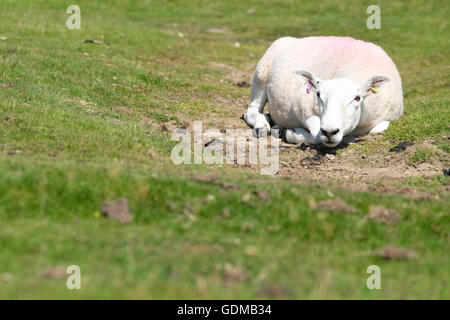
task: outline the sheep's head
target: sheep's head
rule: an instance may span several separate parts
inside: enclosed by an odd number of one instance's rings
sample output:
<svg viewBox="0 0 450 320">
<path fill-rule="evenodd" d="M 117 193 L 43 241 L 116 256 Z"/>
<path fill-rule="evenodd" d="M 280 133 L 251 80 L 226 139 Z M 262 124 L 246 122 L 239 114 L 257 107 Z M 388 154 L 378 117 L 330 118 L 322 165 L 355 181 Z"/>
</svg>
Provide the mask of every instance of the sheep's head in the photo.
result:
<svg viewBox="0 0 450 320">
<path fill-rule="evenodd" d="M 361 114 L 361 108 L 364 98 L 375 93 L 389 81 L 389 78 L 385 76 L 374 76 L 361 85 L 351 80 L 344 78 L 337 78 L 329 80 L 322 80 L 313 76 L 309 71 L 294 71 L 294 75 L 303 83 L 306 83 L 308 92 L 311 90 L 316 94 L 319 108 L 321 127 L 321 140 L 323 144 L 329 147 L 335 147 L 340 143 L 344 136 L 353 131 L 357 126 L 359 122 Z"/>
</svg>

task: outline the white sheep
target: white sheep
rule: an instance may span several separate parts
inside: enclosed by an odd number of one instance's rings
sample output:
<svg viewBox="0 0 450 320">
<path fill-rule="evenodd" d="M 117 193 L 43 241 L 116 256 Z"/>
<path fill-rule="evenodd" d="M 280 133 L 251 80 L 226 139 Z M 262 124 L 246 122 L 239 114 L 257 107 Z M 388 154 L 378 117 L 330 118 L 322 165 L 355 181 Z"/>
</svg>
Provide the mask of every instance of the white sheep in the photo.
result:
<svg viewBox="0 0 450 320">
<path fill-rule="evenodd" d="M 285 37 L 277 40 L 271 45 L 257 65 L 251 88 L 251 102 L 243 118 L 254 129 L 257 136 L 270 128 L 269 119 L 263 113 L 266 102 L 268 102 L 270 117 L 276 125 L 286 128 L 286 141 L 292 143 L 306 142 L 312 144 L 322 143 L 329 147 L 335 147 L 340 143 L 344 136 L 349 134 L 358 135 L 381 132 L 387 129 L 390 122 L 399 118 L 403 112 L 403 99 L 401 79 L 396 66 L 382 48 L 377 45 L 348 37 L 315 37 L 299 38 Z"/>
</svg>

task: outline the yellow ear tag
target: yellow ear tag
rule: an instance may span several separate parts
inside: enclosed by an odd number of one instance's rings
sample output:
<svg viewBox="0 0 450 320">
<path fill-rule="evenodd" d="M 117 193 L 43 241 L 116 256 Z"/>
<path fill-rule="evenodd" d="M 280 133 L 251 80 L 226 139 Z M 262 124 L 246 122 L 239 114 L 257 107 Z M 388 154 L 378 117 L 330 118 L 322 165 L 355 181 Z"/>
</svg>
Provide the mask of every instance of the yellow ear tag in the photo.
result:
<svg viewBox="0 0 450 320">
<path fill-rule="evenodd" d="M 370 87 L 370 90 L 375 93 L 378 93 L 378 90 L 372 87 Z"/>
</svg>

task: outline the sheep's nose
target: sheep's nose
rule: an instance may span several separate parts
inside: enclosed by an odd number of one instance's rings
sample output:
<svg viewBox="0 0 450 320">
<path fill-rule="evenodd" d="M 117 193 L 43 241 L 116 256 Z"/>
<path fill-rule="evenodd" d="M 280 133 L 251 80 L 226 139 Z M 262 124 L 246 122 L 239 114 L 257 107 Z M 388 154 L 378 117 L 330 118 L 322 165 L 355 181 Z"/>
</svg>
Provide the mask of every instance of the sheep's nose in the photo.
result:
<svg viewBox="0 0 450 320">
<path fill-rule="evenodd" d="M 329 139 L 333 136 L 337 134 L 340 130 L 339 129 L 329 130 L 325 130 L 321 128 L 321 131 L 323 135 L 327 136 L 328 140 Z"/>
</svg>

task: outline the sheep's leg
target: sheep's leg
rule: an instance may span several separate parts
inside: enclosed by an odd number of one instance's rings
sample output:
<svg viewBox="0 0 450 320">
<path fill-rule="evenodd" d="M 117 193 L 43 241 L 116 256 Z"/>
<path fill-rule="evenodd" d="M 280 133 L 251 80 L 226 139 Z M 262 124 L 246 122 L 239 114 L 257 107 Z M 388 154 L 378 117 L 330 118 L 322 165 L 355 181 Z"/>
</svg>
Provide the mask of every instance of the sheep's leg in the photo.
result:
<svg viewBox="0 0 450 320">
<path fill-rule="evenodd" d="M 286 142 L 294 144 L 305 143 L 303 142 L 311 141 L 313 140 L 311 134 L 306 130 L 302 128 L 296 128 L 292 129 L 286 129 L 285 138 Z"/>
<path fill-rule="evenodd" d="M 389 126 L 390 122 L 388 121 L 383 121 L 379 123 L 369 131 L 369 134 L 374 134 L 382 132 L 386 130 Z"/>
<path fill-rule="evenodd" d="M 245 115 L 244 114 L 244 119 L 247 123 L 249 125 L 255 129 L 254 132 L 257 137 L 261 136 L 265 131 L 270 132 L 270 126 L 268 117 L 263 115 L 264 108 L 267 101 L 267 87 L 266 85 L 269 78 L 270 72 L 274 58 L 283 52 L 284 49 L 297 40 L 294 38 L 288 37 L 284 37 L 275 41 L 268 49 L 258 63 L 252 82 L 251 95 L 251 102 Z"/>
<path fill-rule="evenodd" d="M 264 115 L 263 113 L 267 100 L 267 95 L 265 83 L 258 78 L 258 74 L 259 73 L 255 72 L 252 85 L 251 94 L 251 101 L 245 114 L 244 119 L 248 125 L 254 128 L 254 132 L 257 137 L 261 137 L 265 131 L 266 135 L 270 130 L 270 126 L 268 116 Z"/>
<path fill-rule="evenodd" d="M 320 140 L 321 134 L 320 117 L 318 116 L 311 116 L 310 118 L 306 119 L 305 124 L 306 122 L 306 127 L 309 131 L 309 132 L 313 139 L 310 143 L 309 141 L 306 143 L 315 144 L 320 144 L 321 142 L 321 138 Z"/>
<path fill-rule="evenodd" d="M 317 116 L 312 116 L 305 121 L 306 126 L 308 130 L 302 128 L 286 129 L 286 142 L 296 144 L 300 143 L 317 144 L 321 143 L 320 138 L 320 118 Z"/>
</svg>

